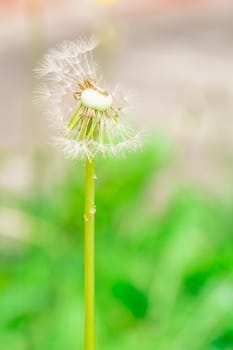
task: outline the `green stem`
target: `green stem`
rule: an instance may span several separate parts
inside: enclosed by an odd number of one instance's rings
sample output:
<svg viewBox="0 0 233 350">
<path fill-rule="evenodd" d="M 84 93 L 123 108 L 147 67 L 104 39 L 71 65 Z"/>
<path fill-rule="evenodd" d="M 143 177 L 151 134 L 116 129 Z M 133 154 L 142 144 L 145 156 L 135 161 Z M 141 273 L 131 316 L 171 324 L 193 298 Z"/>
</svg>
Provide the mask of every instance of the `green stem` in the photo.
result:
<svg viewBox="0 0 233 350">
<path fill-rule="evenodd" d="M 95 250 L 94 245 L 94 227 L 95 205 L 95 182 L 94 163 L 94 159 L 90 160 L 86 158 L 86 168 L 85 191 L 85 212 L 84 219 L 85 233 L 84 246 L 85 244 L 84 253 L 84 278 L 85 300 L 85 350 L 94 350 L 95 348 L 95 289 L 94 254 Z"/>
</svg>

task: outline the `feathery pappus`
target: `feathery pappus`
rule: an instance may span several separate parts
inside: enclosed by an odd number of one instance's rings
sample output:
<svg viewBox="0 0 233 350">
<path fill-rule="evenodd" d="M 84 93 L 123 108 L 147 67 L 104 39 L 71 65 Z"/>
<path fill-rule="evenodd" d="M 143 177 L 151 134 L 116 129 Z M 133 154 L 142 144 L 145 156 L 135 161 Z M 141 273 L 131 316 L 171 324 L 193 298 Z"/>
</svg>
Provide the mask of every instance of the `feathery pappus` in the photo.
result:
<svg viewBox="0 0 233 350">
<path fill-rule="evenodd" d="M 93 58 L 93 51 L 97 45 L 97 41 L 94 39 L 85 40 L 81 39 L 74 42 L 64 42 L 57 47 L 46 54 L 36 71 L 37 76 L 42 81 L 41 86 L 37 93 L 38 98 L 42 98 L 46 100 L 46 110 L 50 120 L 59 132 L 59 136 L 55 138 L 55 142 L 61 146 L 67 156 L 73 158 L 93 158 L 97 154 L 116 156 L 130 150 L 136 150 L 140 144 L 140 137 L 127 125 L 124 108 L 124 105 L 116 105 L 117 97 L 117 93 L 111 93 L 101 85 L 103 84 L 98 72 L 97 66 Z"/>
</svg>

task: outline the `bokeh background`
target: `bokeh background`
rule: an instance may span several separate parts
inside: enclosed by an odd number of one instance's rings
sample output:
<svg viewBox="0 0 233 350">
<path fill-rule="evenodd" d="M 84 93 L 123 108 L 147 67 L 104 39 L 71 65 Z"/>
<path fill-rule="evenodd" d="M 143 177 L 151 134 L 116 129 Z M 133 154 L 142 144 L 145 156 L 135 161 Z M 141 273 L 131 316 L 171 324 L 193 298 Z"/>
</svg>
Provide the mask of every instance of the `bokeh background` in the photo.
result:
<svg viewBox="0 0 233 350">
<path fill-rule="evenodd" d="M 146 135 L 143 150 L 124 159 L 97 159 L 96 274 L 96 303 L 97 349 L 108 350 L 233 350 L 233 188 L 232 184 L 233 136 L 233 4 L 231 0 L 62 0 L 0 0 L 0 7 L 0 241 L 0 349 L 5 350 L 83 350 L 83 193 L 84 171 L 82 163 L 64 160 L 62 154 L 50 144 L 51 133 L 38 105 L 33 104 L 33 92 L 37 86 L 32 70 L 46 50 L 64 39 L 74 39 L 82 35 L 96 35 L 102 43 L 97 51 L 97 60 L 103 68 L 106 79 L 124 86 L 132 105 L 129 115 L 136 127 Z"/>
</svg>

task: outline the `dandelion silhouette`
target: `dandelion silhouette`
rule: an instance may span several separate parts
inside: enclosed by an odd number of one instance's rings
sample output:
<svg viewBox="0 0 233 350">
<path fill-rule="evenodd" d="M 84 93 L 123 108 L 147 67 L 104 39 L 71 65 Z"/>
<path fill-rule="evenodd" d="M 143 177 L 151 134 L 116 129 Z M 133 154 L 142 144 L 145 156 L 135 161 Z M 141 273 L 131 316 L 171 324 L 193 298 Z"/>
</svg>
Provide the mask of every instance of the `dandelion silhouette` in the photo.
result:
<svg viewBox="0 0 233 350">
<path fill-rule="evenodd" d="M 39 99 L 43 98 L 46 102 L 46 112 L 59 134 L 55 139 L 56 143 L 62 146 L 64 152 L 68 157 L 85 159 L 86 163 L 85 192 L 85 204 L 84 223 L 85 229 L 84 252 L 85 320 L 85 350 L 95 350 L 95 340 L 94 301 L 95 297 L 94 284 L 94 242 L 95 190 L 95 180 L 94 159 L 97 154 L 117 156 L 129 150 L 136 150 L 140 144 L 139 135 L 133 132 L 126 122 L 123 103 L 119 106 L 114 105 L 118 97 L 103 88 L 102 80 L 99 76 L 96 64 L 91 53 L 98 43 L 93 39 L 79 40 L 75 42 L 65 42 L 49 52 L 35 71 L 42 83 L 37 93 Z"/>
</svg>

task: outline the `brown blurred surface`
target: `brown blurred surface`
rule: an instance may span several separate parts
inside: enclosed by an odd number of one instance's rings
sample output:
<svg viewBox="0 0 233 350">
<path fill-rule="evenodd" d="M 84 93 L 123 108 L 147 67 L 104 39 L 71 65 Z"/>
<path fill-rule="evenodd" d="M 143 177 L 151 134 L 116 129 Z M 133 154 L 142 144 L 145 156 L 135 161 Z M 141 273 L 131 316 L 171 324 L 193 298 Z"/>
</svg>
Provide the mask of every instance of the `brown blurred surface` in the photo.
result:
<svg viewBox="0 0 233 350">
<path fill-rule="evenodd" d="M 97 19 L 100 14 L 88 12 L 86 19 L 82 8 L 82 22 L 71 20 L 68 27 L 65 21 L 66 13 L 62 19 L 57 18 L 47 23 L 43 22 L 38 25 L 39 34 L 35 33 L 36 26 L 29 22 L 25 21 L 25 33 L 10 26 L 5 30 L 1 30 L 2 36 L 6 35 L 5 40 L 1 42 L 1 55 L 0 68 L 1 76 L 0 89 L 2 98 L 1 103 L 2 116 L 1 121 L 1 146 L 6 148 L 14 146 L 18 148 L 28 138 L 30 143 L 30 135 L 25 134 L 24 129 L 30 133 L 30 124 L 34 120 L 27 115 L 30 111 L 30 105 L 32 85 L 32 68 L 37 60 L 36 53 L 41 54 L 47 46 L 53 45 L 62 39 L 76 38 L 81 33 L 98 33 L 106 40 L 113 40 L 113 45 L 107 45 L 104 52 L 107 71 L 112 82 L 121 83 L 135 96 L 134 102 L 139 120 L 144 125 L 145 120 L 150 123 L 159 121 L 177 125 L 177 120 L 183 112 L 193 110 L 199 112 L 220 108 L 228 109 L 221 118 L 226 118 L 223 123 L 227 123 L 227 113 L 231 113 L 231 99 L 233 76 L 231 39 L 233 30 L 232 13 L 228 11 L 216 12 L 193 12 L 177 13 L 170 15 L 122 19 L 112 15 L 112 21 L 106 17 L 99 23 Z M 41 47 L 35 50 L 33 41 L 38 40 Z M 81 15 L 77 12 L 74 17 Z M 7 30 L 12 31 L 11 36 Z"/>
<path fill-rule="evenodd" d="M 102 49 L 97 56 L 108 80 L 112 83 L 119 83 L 125 87 L 131 97 L 133 109 L 130 113 L 142 130 L 150 134 L 152 127 L 156 130 L 165 130 L 180 151 L 182 161 L 190 172 L 197 168 L 201 170 L 201 174 L 208 177 L 208 173 L 217 171 L 207 164 L 227 158 L 231 159 L 233 152 L 232 134 L 233 130 L 232 116 L 233 108 L 233 52 L 231 41 L 233 30 L 233 15 L 232 6 L 222 6 L 183 8 L 148 14 L 147 9 L 138 17 L 129 11 L 131 2 L 126 2 L 125 9 L 120 1 L 114 6 L 99 6 L 90 2 L 70 2 L 70 7 L 61 2 L 55 9 L 51 2 L 43 12 L 15 12 L 1 21 L 0 70 L 1 112 L 0 144 L 3 151 L 28 154 L 37 146 L 46 148 L 49 142 L 49 133 L 46 120 L 32 102 L 32 91 L 35 86 L 32 70 L 39 58 L 47 48 L 54 45 L 61 40 L 77 38 L 81 34 L 97 34 L 102 40 Z M 223 165 L 217 163 L 217 170 L 222 173 Z M 139 1 L 135 6 L 141 7 Z M 145 10 L 149 2 L 142 8 Z M 177 165 L 183 169 L 183 165 Z"/>
</svg>

